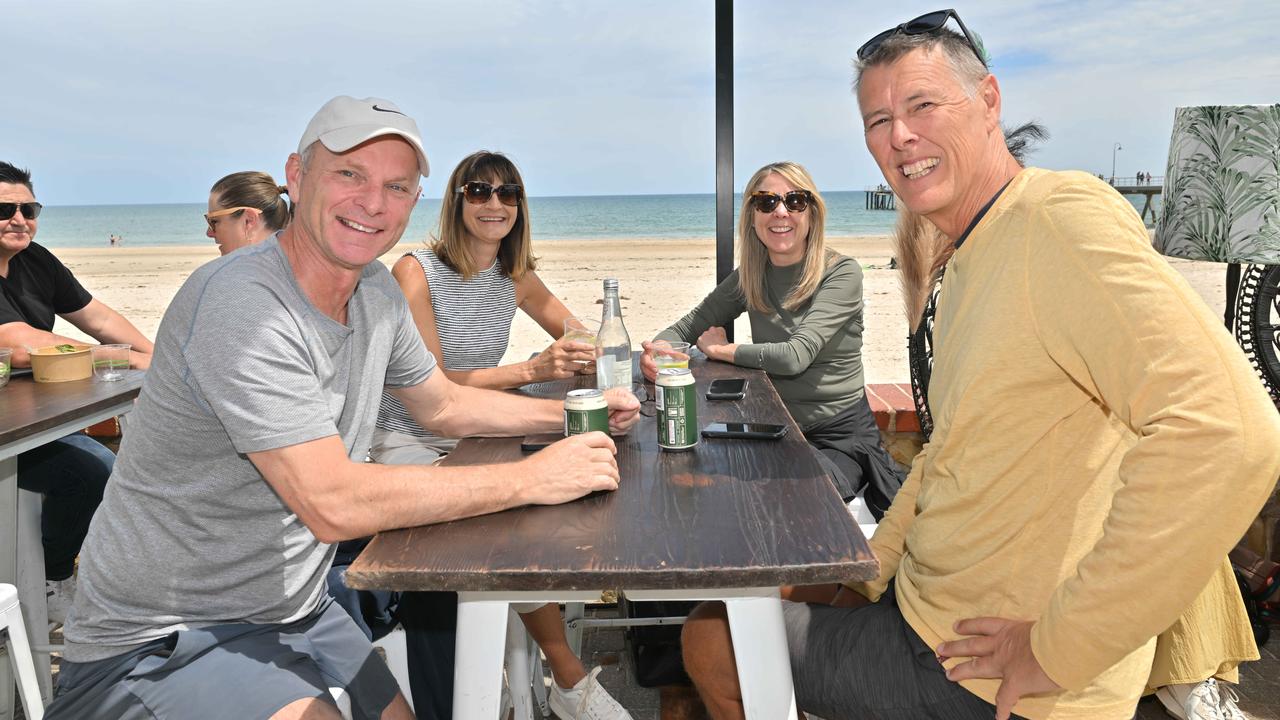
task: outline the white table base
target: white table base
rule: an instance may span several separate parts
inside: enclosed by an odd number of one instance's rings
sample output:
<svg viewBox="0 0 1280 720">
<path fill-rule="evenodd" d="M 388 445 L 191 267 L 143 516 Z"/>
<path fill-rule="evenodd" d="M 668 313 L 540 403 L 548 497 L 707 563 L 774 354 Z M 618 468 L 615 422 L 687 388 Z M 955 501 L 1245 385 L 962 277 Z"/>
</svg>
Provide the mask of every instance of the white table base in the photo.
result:
<svg viewBox="0 0 1280 720">
<path fill-rule="evenodd" d="M 625 591 L 629 601 L 681 600 L 686 601 L 719 600 L 725 602 L 734 645 L 747 720 L 795 720 L 797 716 L 778 588 L 719 589 L 703 590 L 663 590 Z M 598 600 L 599 591 L 547 591 L 459 592 L 457 636 L 454 683 L 454 713 L 457 718 L 497 718 L 501 704 L 503 659 L 508 637 L 508 605 L 512 602 L 586 602 Z M 508 668 L 514 674 L 519 668 Z"/>
<path fill-rule="evenodd" d="M 122 402 L 0 447 L 0 582 L 16 584 L 31 646 L 47 646 L 49 641 L 47 626 L 47 612 L 43 576 L 37 584 L 26 572 L 19 578 L 19 526 L 17 474 L 17 455 L 78 431 L 94 424 L 125 413 L 133 408 L 134 400 L 130 398 Z M 0 663 L 0 720 L 10 720 L 13 716 L 14 699 L 12 670 L 6 656 Z M 35 663 L 46 705 L 52 699 L 47 693 L 50 686 L 50 658 L 47 653 L 35 652 Z"/>
</svg>

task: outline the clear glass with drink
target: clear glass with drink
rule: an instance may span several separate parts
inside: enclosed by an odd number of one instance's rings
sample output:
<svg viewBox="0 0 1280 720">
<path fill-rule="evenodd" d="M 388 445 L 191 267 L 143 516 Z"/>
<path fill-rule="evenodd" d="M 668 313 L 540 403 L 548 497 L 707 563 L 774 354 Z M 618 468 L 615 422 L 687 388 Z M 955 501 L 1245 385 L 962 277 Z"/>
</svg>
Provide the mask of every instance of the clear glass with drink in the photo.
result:
<svg viewBox="0 0 1280 720">
<path fill-rule="evenodd" d="M 595 345 L 600 324 L 598 320 L 579 317 L 569 317 L 563 321 L 563 338 L 570 341 Z"/>
<path fill-rule="evenodd" d="M 649 350 L 658 370 L 673 368 L 687 369 L 689 365 L 689 355 L 691 348 L 690 342 L 671 342 L 658 340 L 650 343 Z"/>
<path fill-rule="evenodd" d="M 98 380 L 107 382 L 121 380 L 130 366 L 130 354 L 131 344 L 106 344 L 91 348 L 94 372 Z"/>
</svg>

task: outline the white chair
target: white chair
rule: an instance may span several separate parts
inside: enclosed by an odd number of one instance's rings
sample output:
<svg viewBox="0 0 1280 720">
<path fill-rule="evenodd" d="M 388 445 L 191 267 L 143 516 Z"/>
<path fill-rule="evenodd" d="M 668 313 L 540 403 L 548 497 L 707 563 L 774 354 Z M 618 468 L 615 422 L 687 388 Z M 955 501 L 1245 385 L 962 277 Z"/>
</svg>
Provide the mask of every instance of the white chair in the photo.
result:
<svg viewBox="0 0 1280 720">
<path fill-rule="evenodd" d="M 405 630 L 398 624 L 390 633 L 372 643 L 374 647 L 382 649 L 388 666 L 411 710 L 413 710 L 413 700 L 410 688 L 407 661 L 407 648 Z M 345 720 L 351 720 L 352 714 L 350 699 L 344 688 L 332 687 L 329 690 L 337 705 L 340 713 Z"/>
<path fill-rule="evenodd" d="M 0 584 L 0 631 L 6 632 L 6 639 L 5 643 L 9 662 L 16 672 L 19 690 L 26 718 L 30 720 L 42 720 L 44 713 L 44 705 L 28 640 L 17 590 L 14 585 Z"/>
<path fill-rule="evenodd" d="M 865 536 L 869 539 L 874 532 L 878 524 L 861 495 L 859 495 L 849 502 L 847 506 L 852 517 L 856 525 L 861 529 Z"/>
<path fill-rule="evenodd" d="M 413 709 L 413 701 L 410 686 L 407 658 L 407 649 L 405 629 L 398 624 L 391 632 L 373 643 L 375 648 L 381 648 L 385 656 L 387 664 L 411 710 Z"/>
</svg>

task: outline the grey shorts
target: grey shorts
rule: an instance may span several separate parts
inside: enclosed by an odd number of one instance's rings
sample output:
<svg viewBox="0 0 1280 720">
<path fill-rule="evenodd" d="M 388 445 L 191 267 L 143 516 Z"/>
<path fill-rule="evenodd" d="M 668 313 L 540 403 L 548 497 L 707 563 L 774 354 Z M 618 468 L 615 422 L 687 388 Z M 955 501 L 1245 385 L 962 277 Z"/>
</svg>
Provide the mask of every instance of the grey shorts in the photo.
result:
<svg viewBox="0 0 1280 720">
<path fill-rule="evenodd" d="M 877 604 L 851 609 L 800 603 L 782 602 L 797 704 L 801 709 L 829 720 L 855 719 L 860 720 L 992 720 L 996 708 L 947 678 L 934 653 L 903 619 L 891 586 Z"/>
<path fill-rule="evenodd" d="M 354 719 L 377 719 L 399 691 L 392 675 L 363 634 L 340 607 L 330 602 L 312 617 L 284 625 L 228 624 L 177 632 L 118 656 L 87 663 L 63 662 L 54 699 L 45 716 L 51 720 L 90 718 L 164 719 L 173 718 L 267 718 L 294 701 L 316 697 L 333 704 L 329 687 L 344 687 L 351 698 Z"/>
</svg>

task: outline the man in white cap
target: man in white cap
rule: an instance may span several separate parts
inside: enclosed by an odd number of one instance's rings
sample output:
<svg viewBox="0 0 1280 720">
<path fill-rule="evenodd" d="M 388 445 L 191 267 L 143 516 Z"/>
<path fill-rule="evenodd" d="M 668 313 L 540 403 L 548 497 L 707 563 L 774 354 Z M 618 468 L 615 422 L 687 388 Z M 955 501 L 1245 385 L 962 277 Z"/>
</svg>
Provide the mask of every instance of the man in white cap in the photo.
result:
<svg viewBox="0 0 1280 720">
<path fill-rule="evenodd" d="M 66 630 L 67 649 L 49 718 L 340 717 L 327 688 L 344 687 L 356 718 L 412 717 L 387 668 L 346 613 L 327 599 L 323 584 L 336 542 L 398 527 L 449 520 L 531 503 L 557 503 L 618 486 L 613 443 L 603 432 L 573 437 L 510 467 L 437 468 L 363 463 L 384 383 L 425 427 L 448 436 L 521 434 L 553 430 L 563 420 L 560 403 L 453 385 L 425 349 L 399 288 L 378 258 L 400 240 L 429 167 L 415 122 L 387 100 L 338 97 L 320 108 L 285 167 L 291 196 L 297 200 L 295 222 L 272 239 L 204 265 L 182 286 L 162 320 L 151 368 L 109 487 L 82 554 L 79 591 Z M 635 397 L 620 393 L 608 396 L 613 429 L 624 430 L 638 417 Z"/>
</svg>

